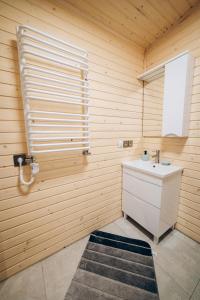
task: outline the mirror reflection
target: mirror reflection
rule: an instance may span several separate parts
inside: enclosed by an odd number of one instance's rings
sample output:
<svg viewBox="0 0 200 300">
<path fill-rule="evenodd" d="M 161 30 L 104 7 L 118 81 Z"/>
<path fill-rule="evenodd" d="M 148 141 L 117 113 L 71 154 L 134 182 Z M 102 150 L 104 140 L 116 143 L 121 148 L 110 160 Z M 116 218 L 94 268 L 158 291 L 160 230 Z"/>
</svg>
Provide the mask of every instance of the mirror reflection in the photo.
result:
<svg viewBox="0 0 200 300">
<path fill-rule="evenodd" d="M 164 93 L 164 74 L 150 82 L 144 82 L 144 95 L 143 116 L 143 136 L 161 136 L 162 124 L 163 99 Z"/>
</svg>

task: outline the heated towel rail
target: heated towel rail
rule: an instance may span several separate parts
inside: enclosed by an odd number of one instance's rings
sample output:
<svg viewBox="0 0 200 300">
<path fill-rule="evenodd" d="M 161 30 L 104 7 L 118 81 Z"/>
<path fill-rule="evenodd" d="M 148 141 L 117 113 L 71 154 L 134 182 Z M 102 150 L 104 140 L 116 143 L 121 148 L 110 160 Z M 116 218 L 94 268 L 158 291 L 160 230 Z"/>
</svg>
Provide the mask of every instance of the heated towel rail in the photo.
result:
<svg viewBox="0 0 200 300">
<path fill-rule="evenodd" d="M 24 114 L 28 155 L 34 155 L 54 152 L 75 151 L 79 150 L 85 154 L 89 153 L 90 146 L 89 123 L 89 87 L 87 78 L 88 72 L 88 55 L 85 50 L 38 30 L 28 26 L 17 26 L 17 38 L 19 61 L 20 71 L 21 87 L 24 109 Z"/>
</svg>

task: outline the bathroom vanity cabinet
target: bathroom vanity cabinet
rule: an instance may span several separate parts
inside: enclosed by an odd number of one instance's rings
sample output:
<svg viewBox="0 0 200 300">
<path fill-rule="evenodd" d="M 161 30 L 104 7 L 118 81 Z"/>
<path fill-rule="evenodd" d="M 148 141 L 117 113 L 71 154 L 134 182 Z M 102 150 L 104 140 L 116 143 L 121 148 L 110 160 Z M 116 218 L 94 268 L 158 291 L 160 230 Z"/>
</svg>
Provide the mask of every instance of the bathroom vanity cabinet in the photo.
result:
<svg viewBox="0 0 200 300">
<path fill-rule="evenodd" d="M 158 164 L 156 165 L 151 162 L 133 161 L 123 163 L 123 185 L 122 208 L 124 214 L 129 216 L 151 233 L 154 235 L 154 240 L 158 242 L 159 237 L 169 229 L 175 225 L 177 217 L 181 176 L 182 168 L 175 166 L 162 166 Z"/>
</svg>

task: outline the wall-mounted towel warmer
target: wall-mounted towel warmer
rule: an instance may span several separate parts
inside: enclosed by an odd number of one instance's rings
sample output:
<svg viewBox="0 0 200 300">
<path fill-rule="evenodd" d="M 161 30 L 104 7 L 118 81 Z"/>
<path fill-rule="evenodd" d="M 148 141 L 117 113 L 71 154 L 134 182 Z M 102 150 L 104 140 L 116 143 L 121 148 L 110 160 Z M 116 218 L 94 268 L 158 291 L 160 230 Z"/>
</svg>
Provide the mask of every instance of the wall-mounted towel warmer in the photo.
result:
<svg viewBox="0 0 200 300">
<path fill-rule="evenodd" d="M 72 151 L 78 150 L 89 151 L 90 146 L 89 139 L 89 119 L 88 108 L 89 104 L 88 95 L 88 83 L 87 79 L 88 69 L 88 60 L 86 51 L 67 42 L 61 40 L 28 26 L 19 26 L 17 29 L 17 38 L 20 68 L 21 87 L 24 106 L 24 113 L 28 151 L 29 156 L 42 153 Z"/>
<path fill-rule="evenodd" d="M 90 146 L 89 131 L 89 89 L 87 77 L 88 73 L 88 55 L 85 50 L 38 30 L 28 26 L 17 26 L 17 39 L 19 62 L 20 72 L 21 88 L 24 110 L 24 115 L 28 156 L 32 156 L 49 153 L 71 151 L 82 151 L 84 155 L 89 153 Z"/>
</svg>

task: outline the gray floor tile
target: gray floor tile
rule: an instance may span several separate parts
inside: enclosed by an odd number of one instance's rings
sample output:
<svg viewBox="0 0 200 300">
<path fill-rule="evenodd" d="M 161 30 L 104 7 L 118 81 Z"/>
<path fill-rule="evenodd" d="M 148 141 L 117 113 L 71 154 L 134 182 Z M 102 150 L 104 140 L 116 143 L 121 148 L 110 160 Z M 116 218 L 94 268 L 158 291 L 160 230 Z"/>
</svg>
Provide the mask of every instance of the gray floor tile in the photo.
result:
<svg viewBox="0 0 200 300">
<path fill-rule="evenodd" d="M 155 264 L 156 274 L 159 292 L 160 300 L 189 300 L 189 294 L 184 291 L 162 268 L 159 265 Z"/>
<path fill-rule="evenodd" d="M 141 239 L 147 242 L 151 245 L 152 249 L 156 251 L 157 250 L 157 246 L 153 241 L 153 236 L 144 229 L 138 225 L 136 225 L 129 217 L 128 219 L 120 218 L 113 223 L 115 223 L 125 232 L 128 237 L 136 239 Z"/>
<path fill-rule="evenodd" d="M 191 296 L 190 300 L 199 300 L 200 298 L 200 280 L 199 282 Z"/>
<path fill-rule="evenodd" d="M 101 229 L 102 231 L 109 232 L 113 234 L 124 235 L 122 236 L 127 236 L 125 232 L 120 228 L 121 227 L 116 224 L 116 223 L 113 223 L 109 224 L 105 226 L 102 228 Z"/>
<path fill-rule="evenodd" d="M 133 225 L 130 221 L 123 218 L 119 218 L 121 219 L 116 220 L 114 223 L 118 225 L 129 237 L 138 238 L 148 239 L 148 237 L 144 234 L 143 233 L 143 232 L 136 227 L 134 226 Z"/>
<path fill-rule="evenodd" d="M 0 299 L 3 300 L 46 300 L 44 281 L 41 263 L 38 263 L 20 272 L 6 280 L 2 282 L 1 281 L 0 290 Z"/>
<path fill-rule="evenodd" d="M 160 300 L 186 300 L 190 298 L 192 300 L 200 300 L 200 283 L 198 286 L 198 281 L 200 277 L 200 245 L 177 231 L 170 232 L 157 246 L 152 242 L 152 236 L 134 224 L 131 220 L 126 220 L 121 218 L 101 229 L 101 230 L 133 238 L 146 240 L 151 245 L 155 253 L 154 257 L 156 272 L 160 295 Z M 39 263 L 17 274 L 0 284 L 0 300 L 63 300 L 77 267 L 88 240 L 87 237 L 69 246 Z"/>
<path fill-rule="evenodd" d="M 67 290 L 70 284 L 75 272 L 79 262 L 88 240 L 88 237 L 87 237 L 75 243 L 44 260 L 42 262 L 43 271 L 44 275 L 46 290 L 47 300 L 63 300 Z"/>
<path fill-rule="evenodd" d="M 200 249 L 199 243 L 189 238 L 182 233 L 176 230 L 174 232 L 176 237 L 177 237 L 179 241 L 177 245 L 177 247 L 181 248 L 183 244 L 186 251 L 190 251 L 190 254 L 193 259 L 197 262 L 198 262 L 198 265 L 200 265 L 200 252 L 199 247 Z"/>
<path fill-rule="evenodd" d="M 177 236 L 176 231 L 172 233 L 160 242 L 156 250 L 158 255 L 155 257 L 155 261 L 182 287 L 185 291 L 191 294 L 198 282 L 200 277 L 200 271 L 198 253 L 200 254 L 200 247 L 194 250 L 193 248 L 189 247 L 187 243 L 186 243 L 181 239 Z"/>
<path fill-rule="evenodd" d="M 200 277 L 200 245 L 192 240 L 185 236 L 181 233 L 175 230 L 170 232 L 162 239 L 158 245 L 154 244 L 150 236 L 145 231 L 140 229 L 132 224 L 131 220 L 125 220 L 122 218 L 114 222 L 120 226 L 120 227 L 129 237 L 142 239 L 148 242 L 151 246 L 153 250 L 156 254 L 154 257 L 154 259 L 167 274 L 170 274 L 170 277 L 181 287 L 186 291 L 184 292 L 191 294 L 197 284 Z"/>
</svg>

